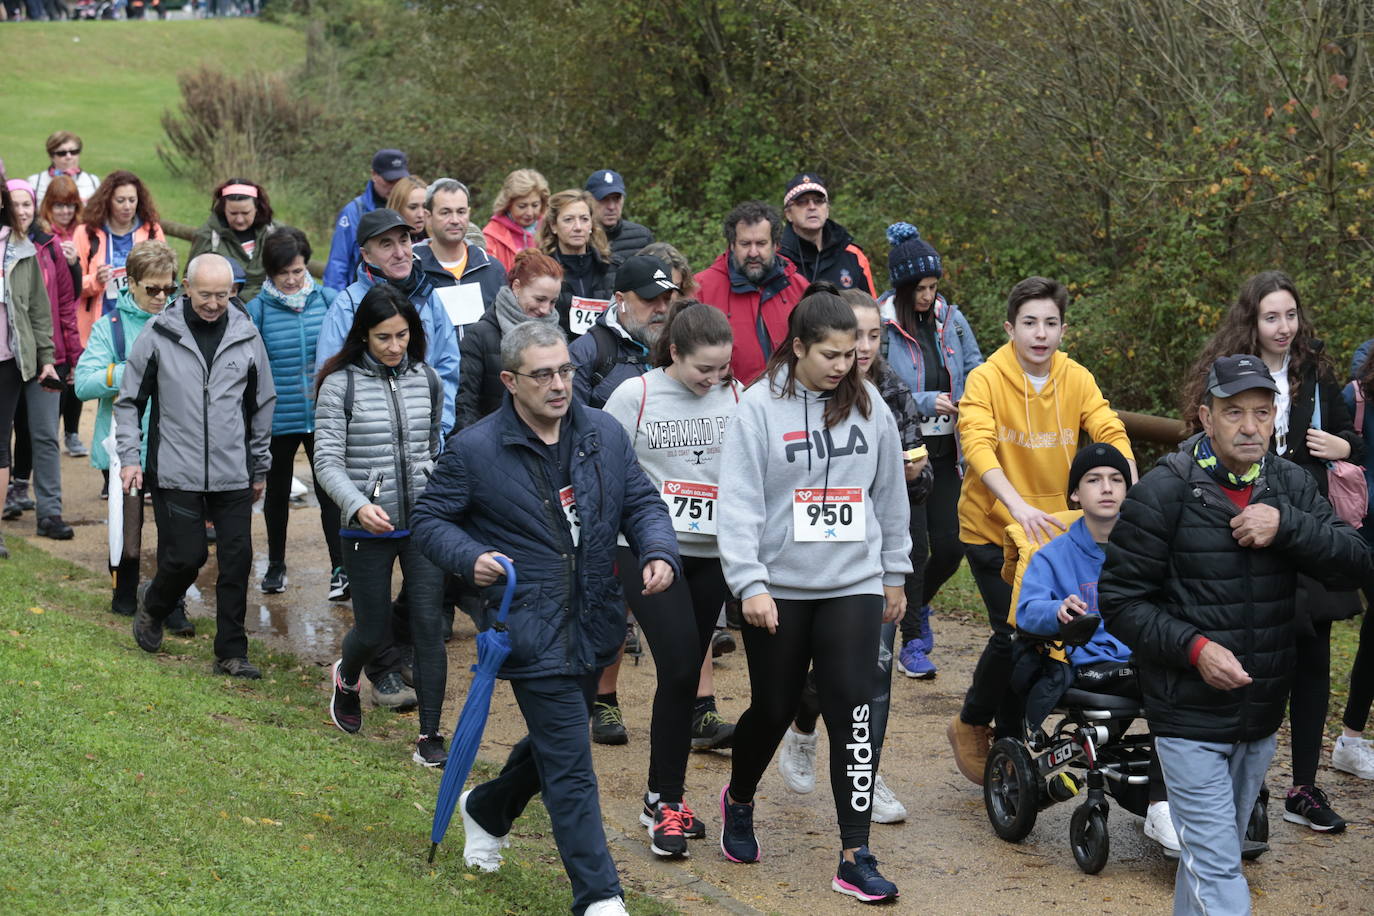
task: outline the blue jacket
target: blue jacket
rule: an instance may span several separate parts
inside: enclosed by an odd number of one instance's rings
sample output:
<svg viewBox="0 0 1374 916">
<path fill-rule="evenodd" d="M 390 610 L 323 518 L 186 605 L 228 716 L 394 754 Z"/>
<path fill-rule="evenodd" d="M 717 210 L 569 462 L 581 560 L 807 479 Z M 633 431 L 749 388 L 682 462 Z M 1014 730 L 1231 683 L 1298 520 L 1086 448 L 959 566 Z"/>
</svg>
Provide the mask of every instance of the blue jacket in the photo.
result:
<svg viewBox="0 0 1374 916">
<path fill-rule="evenodd" d="M 1367 515 L 1374 515 L 1374 456 L 1374 437 L 1374 405 L 1366 399 L 1363 405 L 1362 435 L 1365 446 L 1366 461 L 1364 467 L 1364 473 L 1370 493 Z M 1355 387 L 1359 381 L 1349 382 L 1343 391 L 1342 396 L 1352 420 L 1357 417 L 1356 410 Z"/>
<path fill-rule="evenodd" d="M 263 339 L 277 392 L 272 427 L 272 436 L 315 432 L 314 378 L 317 342 L 326 313 L 337 295 L 335 290 L 315 285 L 302 312 L 295 312 L 281 300 L 263 291 L 247 303 L 246 308 Z"/>
<path fill-rule="evenodd" d="M 446 439 L 454 424 L 456 393 L 459 381 L 460 355 L 455 332 L 449 323 L 446 312 L 437 295 L 432 290 L 427 297 L 411 300 L 420 315 L 427 338 L 427 347 L 424 361 L 438 373 L 444 385 L 444 403 L 441 435 Z M 366 293 L 377 281 L 359 264 L 356 273 L 357 279 L 335 298 L 327 312 L 320 329 L 315 356 L 315 372 L 319 371 L 325 362 L 340 351 L 352 325 L 357 307 Z"/>
<path fill-rule="evenodd" d="M 969 323 L 957 307 L 938 296 L 934 307 L 937 324 L 937 337 L 941 362 L 950 374 L 953 399 L 957 402 L 962 396 L 967 375 L 984 361 Z M 918 343 L 890 316 L 885 322 L 884 354 L 887 361 L 911 390 L 918 410 L 924 416 L 935 416 L 935 397 L 941 392 L 924 390 L 925 374 L 922 351 Z M 890 292 L 883 298 L 885 314 L 888 308 Z"/>
<path fill-rule="evenodd" d="M 651 368 L 648 349 L 628 335 L 618 323 L 614 302 L 598 319 L 592 330 L 573 340 L 569 347 L 570 360 L 577 368 L 573 383 L 574 395 L 581 403 L 600 409 L 618 386 L 625 381 L 643 375 Z M 603 335 L 613 336 L 615 347 L 607 349 L 608 360 L 601 361 L 598 338 Z"/>
<path fill-rule="evenodd" d="M 510 556 L 517 571 L 517 588 L 508 619 L 512 650 L 499 675 L 510 679 L 592 674 L 611 662 L 623 643 L 626 617 L 624 598 L 615 571 L 618 534 L 623 533 L 642 564 L 663 559 L 680 575 L 677 542 L 665 504 L 640 467 L 627 434 L 613 416 L 572 403 L 561 434 L 573 436 L 570 475 L 580 522 L 580 544 L 574 548 L 567 520 L 537 471 L 546 462 L 530 444 L 528 428 L 519 420 L 509 394 L 497 411 L 454 434 L 411 518 L 412 536 L 426 557 L 445 570 L 471 580 L 477 557 L 491 550 Z M 483 630 L 492 624 L 504 581 L 484 589 L 485 608 L 476 621 Z"/>
<path fill-rule="evenodd" d="M 1016 616 L 1017 627 L 1039 635 L 1051 636 L 1059 633 L 1058 608 L 1067 595 L 1075 594 L 1088 605 L 1088 613 L 1100 614 L 1098 599 L 1098 579 L 1105 560 L 1105 553 L 1093 540 L 1084 520 L 1080 518 L 1072 524 L 1064 535 L 1055 538 L 1037 552 L 1031 559 L 1023 576 Z M 1107 631 L 1100 621 L 1096 632 L 1085 646 L 1069 649 L 1069 661 L 1075 667 L 1105 662 L 1124 662 L 1130 659 L 1131 649 Z"/>
<path fill-rule="evenodd" d="M 413 250 L 426 274 L 436 288 L 458 284 L 478 284 L 484 308 L 490 308 L 498 292 L 507 282 L 507 274 L 502 264 L 479 247 L 472 244 L 467 245 L 468 258 L 461 280 L 455 280 L 454 275 L 440 264 L 427 240 L 415 245 Z"/>
<path fill-rule="evenodd" d="M 323 276 L 323 285 L 329 289 L 340 290 L 347 286 L 360 264 L 360 253 L 357 241 L 357 227 L 362 216 L 377 208 L 373 183 L 369 180 L 362 193 L 346 204 L 340 211 L 336 221 L 328 258 Z"/>
</svg>

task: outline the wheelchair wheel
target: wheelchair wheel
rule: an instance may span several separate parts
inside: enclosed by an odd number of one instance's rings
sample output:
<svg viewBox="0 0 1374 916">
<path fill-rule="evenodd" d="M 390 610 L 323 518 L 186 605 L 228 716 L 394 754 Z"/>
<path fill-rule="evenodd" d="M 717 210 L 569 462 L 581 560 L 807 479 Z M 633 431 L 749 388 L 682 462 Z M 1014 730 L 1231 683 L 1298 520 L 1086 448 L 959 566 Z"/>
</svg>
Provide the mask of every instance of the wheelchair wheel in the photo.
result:
<svg viewBox="0 0 1374 916">
<path fill-rule="evenodd" d="M 1267 843 L 1269 836 L 1269 821 L 1267 813 L 1267 805 L 1269 798 L 1268 786 L 1262 786 L 1253 808 L 1245 838 L 1256 842 Z"/>
<path fill-rule="evenodd" d="M 1109 856 L 1110 842 L 1107 827 L 1107 816 L 1104 812 L 1090 803 L 1086 803 L 1075 809 L 1070 826 L 1070 843 L 1075 860 L 1082 871 L 1087 874 L 1097 874 L 1103 869 Z"/>
<path fill-rule="evenodd" d="M 997 741 L 991 749 L 985 769 L 984 792 L 985 806 L 991 825 L 999 837 L 1010 842 L 1018 842 L 1025 838 L 1033 828 L 1039 810 L 1040 788 L 1034 764 L 1025 748 L 1013 739 L 1004 738 Z"/>
</svg>

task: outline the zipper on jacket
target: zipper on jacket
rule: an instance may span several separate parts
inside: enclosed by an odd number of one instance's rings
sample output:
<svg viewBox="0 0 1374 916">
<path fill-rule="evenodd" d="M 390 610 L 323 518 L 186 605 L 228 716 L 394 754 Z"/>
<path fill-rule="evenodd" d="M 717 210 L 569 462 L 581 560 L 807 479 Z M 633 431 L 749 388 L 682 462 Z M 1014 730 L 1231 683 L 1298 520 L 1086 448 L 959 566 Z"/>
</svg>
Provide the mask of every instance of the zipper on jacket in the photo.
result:
<svg viewBox="0 0 1374 916">
<path fill-rule="evenodd" d="M 203 378 L 203 455 L 205 490 L 209 492 L 210 450 L 209 440 L 210 436 L 210 428 L 208 415 L 210 408 L 209 381 L 209 369 L 207 365 Z"/>
<path fill-rule="evenodd" d="M 387 377 L 389 397 L 391 401 L 398 442 L 397 457 L 398 488 L 400 496 L 398 511 L 399 518 L 394 525 L 399 529 L 406 527 L 407 511 L 409 496 L 409 480 L 407 428 L 402 413 L 402 407 L 395 375 Z"/>
</svg>

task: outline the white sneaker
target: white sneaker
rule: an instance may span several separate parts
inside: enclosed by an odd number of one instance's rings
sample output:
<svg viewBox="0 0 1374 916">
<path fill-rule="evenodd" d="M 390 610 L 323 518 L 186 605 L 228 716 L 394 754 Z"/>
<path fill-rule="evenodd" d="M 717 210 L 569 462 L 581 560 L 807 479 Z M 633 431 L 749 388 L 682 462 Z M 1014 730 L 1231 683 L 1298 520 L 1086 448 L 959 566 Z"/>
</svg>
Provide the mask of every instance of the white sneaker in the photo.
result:
<svg viewBox="0 0 1374 916">
<path fill-rule="evenodd" d="M 467 866 L 474 866 L 486 872 L 496 872 L 501 866 L 503 859 L 500 849 L 509 847 L 510 843 L 508 836 L 495 836 L 488 833 L 467 812 L 467 802 L 472 790 L 468 789 L 460 796 L 459 805 L 464 825 L 465 838 L 464 861 Z M 605 912 L 615 912 L 613 909 Z"/>
<path fill-rule="evenodd" d="M 899 823 L 907 818 L 907 810 L 886 784 L 882 776 L 878 775 L 875 779 L 872 795 L 871 816 L 871 822 L 885 824 Z"/>
<path fill-rule="evenodd" d="M 584 916 L 616 916 L 616 914 L 629 914 L 625 906 L 622 897 L 617 896 L 592 903 L 584 911 Z"/>
<path fill-rule="evenodd" d="M 1332 765 L 1335 769 L 1350 773 L 1364 779 L 1374 779 L 1374 749 L 1369 741 L 1363 738 L 1351 738 L 1340 736 L 1332 750 Z"/>
<path fill-rule="evenodd" d="M 1178 858 L 1181 848 L 1180 842 L 1171 820 L 1168 801 L 1149 805 L 1144 824 L 1144 832 L 1146 836 L 1160 844 L 1166 858 Z"/>
<path fill-rule="evenodd" d="M 787 788 L 798 794 L 809 794 L 815 790 L 815 762 L 818 738 L 816 733 L 806 735 L 798 732 L 790 724 L 784 735 L 778 757 L 778 770 Z"/>
</svg>

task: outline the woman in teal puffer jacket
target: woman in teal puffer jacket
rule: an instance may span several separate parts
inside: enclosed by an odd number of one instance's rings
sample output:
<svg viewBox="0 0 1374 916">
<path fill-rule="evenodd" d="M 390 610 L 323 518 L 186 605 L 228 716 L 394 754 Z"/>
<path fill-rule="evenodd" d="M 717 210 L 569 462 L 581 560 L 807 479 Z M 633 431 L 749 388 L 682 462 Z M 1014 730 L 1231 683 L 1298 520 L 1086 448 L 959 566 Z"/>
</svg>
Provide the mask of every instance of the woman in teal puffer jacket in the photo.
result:
<svg viewBox="0 0 1374 916">
<path fill-rule="evenodd" d="M 319 330 L 336 292 L 317 284 L 306 268 L 312 250 L 303 232 L 293 227 L 280 227 L 263 238 L 261 255 L 265 277 L 260 293 L 245 306 L 263 339 L 277 392 L 271 439 L 271 467 L 267 476 L 263 509 L 268 541 L 268 567 L 260 588 L 265 593 L 282 593 L 287 583 L 285 558 L 294 462 L 298 449 L 302 447 L 313 462 L 315 433 L 314 370 Z M 328 596 L 332 600 L 345 600 L 349 593 L 340 547 L 338 510 L 316 480 L 315 489 L 332 570 Z"/>
</svg>

